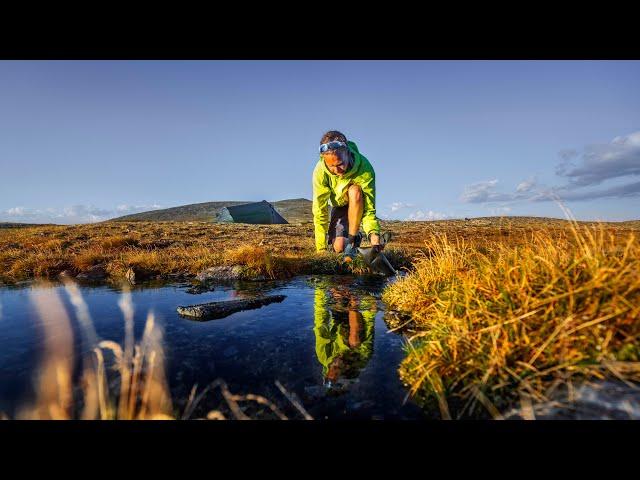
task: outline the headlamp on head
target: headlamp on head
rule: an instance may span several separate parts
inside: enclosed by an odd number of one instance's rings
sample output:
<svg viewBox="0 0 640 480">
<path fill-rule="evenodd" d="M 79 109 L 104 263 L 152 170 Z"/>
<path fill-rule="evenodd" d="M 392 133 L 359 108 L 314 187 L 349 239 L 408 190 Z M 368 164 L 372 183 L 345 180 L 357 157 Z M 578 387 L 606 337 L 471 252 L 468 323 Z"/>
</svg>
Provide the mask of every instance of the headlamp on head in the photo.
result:
<svg viewBox="0 0 640 480">
<path fill-rule="evenodd" d="M 337 149 L 342 147 L 345 148 L 347 147 L 346 143 L 336 140 L 335 140 L 320 145 L 319 150 L 320 153 L 324 153 L 328 151 Z"/>
</svg>

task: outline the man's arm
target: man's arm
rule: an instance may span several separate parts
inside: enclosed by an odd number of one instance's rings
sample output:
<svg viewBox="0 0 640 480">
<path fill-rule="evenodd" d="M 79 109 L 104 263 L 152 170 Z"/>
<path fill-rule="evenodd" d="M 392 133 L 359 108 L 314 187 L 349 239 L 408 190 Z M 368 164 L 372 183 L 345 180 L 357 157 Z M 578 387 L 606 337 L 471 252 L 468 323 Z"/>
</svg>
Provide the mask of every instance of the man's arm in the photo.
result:
<svg viewBox="0 0 640 480">
<path fill-rule="evenodd" d="M 375 175 L 372 170 L 370 176 L 366 181 L 361 184 L 361 187 L 364 199 L 364 204 L 362 222 L 362 227 L 368 237 L 372 234 L 380 236 L 380 226 L 376 217 L 375 196 Z"/>
<path fill-rule="evenodd" d="M 325 250 L 327 248 L 326 241 L 326 235 L 328 231 L 329 218 L 328 211 L 328 201 L 330 194 L 330 189 L 324 182 L 324 176 L 322 171 L 316 167 L 313 174 L 313 197 L 312 210 L 314 223 L 315 241 L 317 251 Z"/>
</svg>

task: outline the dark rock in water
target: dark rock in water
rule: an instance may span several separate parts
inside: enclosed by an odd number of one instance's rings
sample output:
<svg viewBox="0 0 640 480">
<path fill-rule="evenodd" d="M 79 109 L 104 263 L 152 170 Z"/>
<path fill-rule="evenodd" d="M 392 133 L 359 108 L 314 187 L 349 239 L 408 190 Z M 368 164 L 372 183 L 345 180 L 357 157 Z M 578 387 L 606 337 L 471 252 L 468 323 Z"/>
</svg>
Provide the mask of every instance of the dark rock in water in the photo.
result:
<svg viewBox="0 0 640 480">
<path fill-rule="evenodd" d="M 217 267 L 211 267 L 201 272 L 196 275 L 196 279 L 202 282 L 214 281 L 219 280 L 237 280 L 241 278 L 242 274 L 242 268 L 239 266 L 219 266 Z"/>
<path fill-rule="evenodd" d="M 95 265 L 91 267 L 86 271 L 81 273 L 75 278 L 80 280 L 91 281 L 100 281 L 105 279 L 108 275 L 105 269 L 102 265 Z"/>
<path fill-rule="evenodd" d="M 74 278 L 74 276 L 72 272 L 68 270 L 64 270 L 58 274 L 58 277 L 61 279 L 70 279 Z"/>
<path fill-rule="evenodd" d="M 214 286 L 204 284 L 196 284 L 198 285 L 193 285 L 184 292 L 191 294 L 201 294 L 207 292 L 214 291 Z"/>
<path fill-rule="evenodd" d="M 133 285 L 135 285 L 136 281 L 141 281 L 148 280 L 152 278 L 162 278 L 159 276 L 154 276 L 153 272 L 138 266 L 134 266 L 129 268 L 125 274 L 126 279 Z"/>
<path fill-rule="evenodd" d="M 246 270 L 240 265 L 235 265 L 231 266 L 221 266 L 211 267 L 197 274 L 196 279 L 202 282 L 238 280 L 249 280 L 262 281 L 267 279 L 263 276 L 253 276 L 247 275 Z"/>
<path fill-rule="evenodd" d="M 571 393 L 565 392 L 548 402 L 543 402 L 520 408 L 514 409 L 504 414 L 504 419 L 577 420 L 610 420 L 617 419 L 636 420 L 640 419 L 640 388 L 616 381 L 596 381 L 582 384 Z"/>
<path fill-rule="evenodd" d="M 195 275 L 187 272 L 180 272 L 178 273 L 170 273 L 163 275 L 164 278 L 171 279 L 176 279 L 176 280 L 192 278 L 196 276 Z"/>
<path fill-rule="evenodd" d="M 265 296 L 246 299 L 223 301 L 213 302 L 189 306 L 178 306 L 177 310 L 180 315 L 185 316 L 199 320 L 206 320 L 223 318 L 237 312 L 252 309 L 256 309 L 274 302 L 281 302 L 287 297 L 283 295 L 274 295 L 272 296 Z"/>
</svg>

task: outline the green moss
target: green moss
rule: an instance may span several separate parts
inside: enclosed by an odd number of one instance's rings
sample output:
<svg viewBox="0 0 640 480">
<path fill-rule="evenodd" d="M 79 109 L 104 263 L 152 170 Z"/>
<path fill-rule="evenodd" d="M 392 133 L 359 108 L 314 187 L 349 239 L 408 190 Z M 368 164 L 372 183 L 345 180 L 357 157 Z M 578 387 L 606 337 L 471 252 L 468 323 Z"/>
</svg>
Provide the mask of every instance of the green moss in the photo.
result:
<svg viewBox="0 0 640 480">
<path fill-rule="evenodd" d="M 640 361 L 640 347 L 637 345 L 632 343 L 628 343 L 623 345 L 621 349 L 616 353 L 617 360 L 622 361 L 633 361 L 635 362 Z"/>
</svg>

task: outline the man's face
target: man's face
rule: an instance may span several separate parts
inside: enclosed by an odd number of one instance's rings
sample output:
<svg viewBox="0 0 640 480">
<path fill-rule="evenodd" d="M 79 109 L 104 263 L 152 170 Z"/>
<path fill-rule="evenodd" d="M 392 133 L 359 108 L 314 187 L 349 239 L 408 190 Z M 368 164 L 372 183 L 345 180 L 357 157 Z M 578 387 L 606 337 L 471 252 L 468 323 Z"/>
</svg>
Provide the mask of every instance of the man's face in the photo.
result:
<svg viewBox="0 0 640 480">
<path fill-rule="evenodd" d="M 341 176 L 347 171 L 349 167 L 348 162 L 343 161 L 335 152 L 327 152 L 322 155 L 325 164 L 331 173 L 336 175 Z"/>
</svg>

